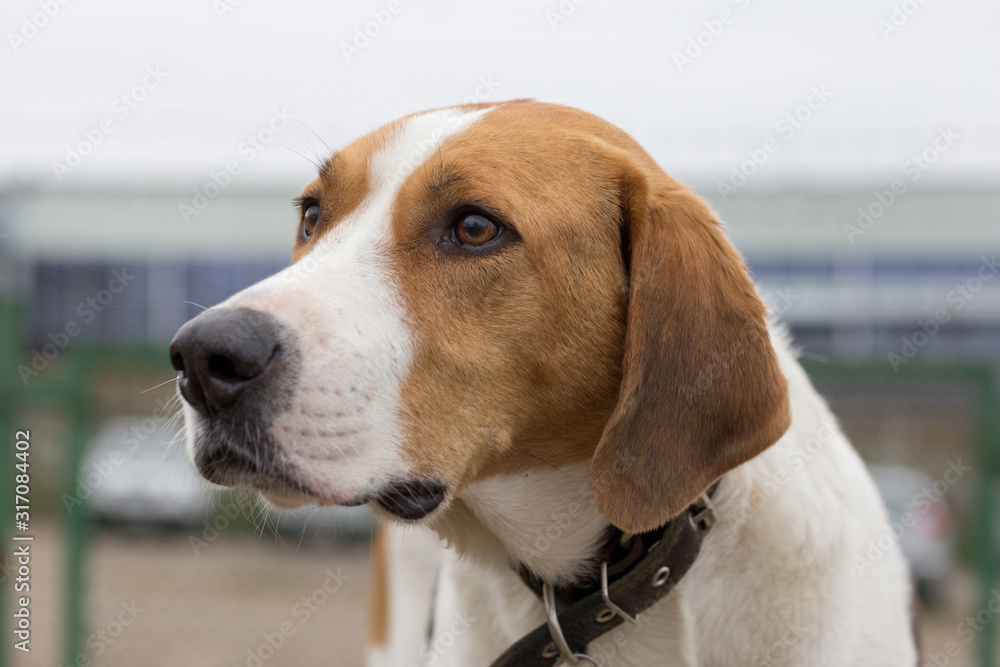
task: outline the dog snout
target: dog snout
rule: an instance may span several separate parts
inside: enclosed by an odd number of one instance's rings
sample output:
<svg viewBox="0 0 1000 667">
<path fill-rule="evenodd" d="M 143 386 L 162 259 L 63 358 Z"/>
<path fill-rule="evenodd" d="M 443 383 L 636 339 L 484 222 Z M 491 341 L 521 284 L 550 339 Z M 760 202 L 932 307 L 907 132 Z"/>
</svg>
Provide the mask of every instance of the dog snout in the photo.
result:
<svg viewBox="0 0 1000 667">
<path fill-rule="evenodd" d="M 282 353 L 278 335 L 278 326 L 273 317 L 265 313 L 242 308 L 208 310 L 187 323 L 175 335 L 170 347 L 170 357 L 173 367 L 180 372 L 179 389 L 188 403 L 205 416 L 211 417 L 234 406 L 247 394 L 277 365 L 276 361 Z"/>
</svg>

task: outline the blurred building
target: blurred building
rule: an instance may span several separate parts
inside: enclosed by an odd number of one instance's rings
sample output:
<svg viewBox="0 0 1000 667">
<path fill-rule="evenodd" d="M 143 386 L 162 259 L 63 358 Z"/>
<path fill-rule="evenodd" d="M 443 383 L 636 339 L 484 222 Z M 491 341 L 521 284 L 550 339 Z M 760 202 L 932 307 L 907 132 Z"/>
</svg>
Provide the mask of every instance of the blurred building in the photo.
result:
<svg viewBox="0 0 1000 667">
<path fill-rule="evenodd" d="M 888 206 L 889 187 L 828 188 L 818 183 L 748 189 L 723 198 L 716 182 L 694 187 L 714 205 L 736 245 L 747 258 L 763 296 L 780 319 L 788 323 L 805 352 L 826 356 L 883 358 L 891 365 L 907 364 L 910 358 L 997 358 L 1000 354 L 1000 192 L 994 189 L 928 188 L 903 192 Z M 183 321 L 288 264 L 296 219 L 289 200 L 298 189 L 234 190 L 213 201 L 187 223 L 180 208 L 192 201 L 192 192 L 103 187 L 63 191 L 25 188 L 2 193 L 4 239 L 0 253 L 27 309 L 30 342 L 39 347 L 74 323 L 80 327 L 75 342 L 165 345 Z M 108 292 L 119 285 L 115 272 L 126 282 L 110 299 Z"/>
</svg>

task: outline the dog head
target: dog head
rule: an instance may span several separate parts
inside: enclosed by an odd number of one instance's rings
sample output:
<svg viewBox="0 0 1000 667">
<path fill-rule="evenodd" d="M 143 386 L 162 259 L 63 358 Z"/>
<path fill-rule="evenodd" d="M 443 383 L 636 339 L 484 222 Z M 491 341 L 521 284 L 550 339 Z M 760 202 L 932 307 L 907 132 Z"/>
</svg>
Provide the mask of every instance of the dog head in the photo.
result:
<svg viewBox="0 0 1000 667">
<path fill-rule="evenodd" d="M 436 110 L 406 117 L 354 142 L 328 159 L 300 197 L 292 265 L 198 316 L 179 331 L 170 349 L 184 399 L 188 448 L 201 473 L 215 483 L 255 487 L 280 507 L 308 503 L 349 505 L 369 502 L 399 519 L 416 520 L 441 511 L 471 482 L 501 473 L 591 460 L 590 486 L 599 509 L 612 523 L 631 533 L 654 528 L 681 511 L 721 474 L 762 452 L 789 426 L 787 389 L 768 336 L 763 306 L 742 262 L 706 205 L 666 175 L 634 141 L 615 126 L 575 109 L 518 101 Z"/>
</svg>

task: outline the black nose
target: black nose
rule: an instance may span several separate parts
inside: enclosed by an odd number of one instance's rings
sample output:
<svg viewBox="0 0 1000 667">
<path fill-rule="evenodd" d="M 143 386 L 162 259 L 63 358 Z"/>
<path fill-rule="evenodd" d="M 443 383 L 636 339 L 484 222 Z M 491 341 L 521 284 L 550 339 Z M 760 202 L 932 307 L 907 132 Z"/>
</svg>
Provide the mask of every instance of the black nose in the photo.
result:
<svg viewBox="0 0 1000 667">
<path fill-rule="evenodd" d="M 264 375 L 280 353 L 276 324 L 270 315 L 246 309 L 213 309 L 202 314 L 185 324 L 174 337 L 170 347 L 170 357 L 173 367 L 180 372 L 179 387 L 184 398 L 194 407 L 208 417 L 233 406 Z"/>
</svg>

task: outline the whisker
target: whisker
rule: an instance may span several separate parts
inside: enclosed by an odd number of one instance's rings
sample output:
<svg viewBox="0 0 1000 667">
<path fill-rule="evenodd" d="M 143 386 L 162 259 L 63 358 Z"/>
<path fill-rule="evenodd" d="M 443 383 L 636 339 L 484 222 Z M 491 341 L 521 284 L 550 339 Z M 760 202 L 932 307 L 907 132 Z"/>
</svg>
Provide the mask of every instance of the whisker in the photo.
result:
<svg viewBox="0 0 1000 667">
<path fill-rule="evenodd" d="M 308 520 L 305 520 L 303 523 L 302 531 L 301 531 L 297 545 L 296 544 L 295 554 L 298 555 L 300 549 L 303 543 L 305 536 L 308 524 Z"/>
<path fill-rule="evenodd" d="M 154 386 L 140 392 L 141 393 L 146 393 L 153 390 L 165 385 L 171 382 L 175 382 L 177 379 L 177 377 L 173 377 L 169 379 Z"/>
<path fill-rule="evenodd" d="M 332 155 L 334 152 L 324 139 L 311 127 L 296 117 L 295 121 L 299 123 L 316 137 L 323 144 L 327 151 L 328 155 Z"/>
<path fill-rule="evenodd" d="M 313 158 L 310 158 L 306 155 L 300 152 L 295 150 L 288 146 L 276 141 L 275 143 L 285 149 L 301 157 L 309 162 L 314 165 L 318 169 L 322 167 L 321 163 L 317 161 Z"/>
</svg>

